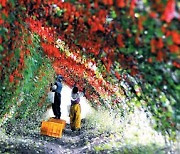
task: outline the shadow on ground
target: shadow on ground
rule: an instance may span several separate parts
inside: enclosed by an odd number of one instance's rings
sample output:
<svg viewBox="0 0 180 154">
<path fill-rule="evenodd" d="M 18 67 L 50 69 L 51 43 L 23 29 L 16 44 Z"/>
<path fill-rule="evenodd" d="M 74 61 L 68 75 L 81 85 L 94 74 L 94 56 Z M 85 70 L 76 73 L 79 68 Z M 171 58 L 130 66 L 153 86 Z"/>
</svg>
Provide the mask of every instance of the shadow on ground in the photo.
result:
<svg viewBox="0 0 180 154">
<path fill-rule="evenodd" d="M 82 121 L 82 128 L 80 132 L 72 132 L 68 123 L 63 133 L 62 138 L 55 138 L 47 136 L 40 135 L 40 129 L 41 123 L 33 119 L 28 122 L 22 120 L 18 121 L 13 125 L 7 124 L 3 134 L 3 130 L 0 130 L 1 135 L 0 140 L 0 153 L 25 154 L 74 154 L 87 153 L 89 154 L 100 153 L 104 154 L 109 153 L 114 154 L 112 153 L 119 154 L 119 153 L 126 154 L 145 154 L 143 153 L 150 154 L 156 154 L 154 153 L 160 154 L 164 154 L 170 152 L 169 148 L 156 147 L 156 145 L 152 145 L 146 146 L 140 145 L 132 146 L 126 145 L 119 147 L 109 147 L 110 139 L 112 134 L 110 134 L 107 132 L 100 133 L 94 128 L 87 128 L 86 126 L 88 121 L 84 119 Z M 121 140 L 116 140 L 116 142 L 124 142 Z"/>
<path fill-rule="evenodd" d="M 21 121 L 14 126 L 13 125 L 9 125 L 6 129 L 6 138 L 2 139 L 1 138 L 0 147 L 0 153 L 7 153 L 28 154 L 37 154 L 35 153 L 44 154 L 50 154 L 73 153 L 93 153 L 89 146 L 88 147 L 90 141 L 94 136 L 93 134 L 87 133 L 91 130 L 87 131 L 83 126 L 81 130 L 82 131 L 78 131 L 72 132 L 69 124 L 67 124 L 65 130 L 64 129 L 62 138 L 55 138 L 47 136 L 40 135 L 40 125 L 36 124 L 38 128 L 38 129 L 31 128 L 31 125 L 26 125 L 24 124 L 26 123 Z M 82 120 L 82 125 L 84 125 L 85 121 L 86 120 Z"/>
</svg>

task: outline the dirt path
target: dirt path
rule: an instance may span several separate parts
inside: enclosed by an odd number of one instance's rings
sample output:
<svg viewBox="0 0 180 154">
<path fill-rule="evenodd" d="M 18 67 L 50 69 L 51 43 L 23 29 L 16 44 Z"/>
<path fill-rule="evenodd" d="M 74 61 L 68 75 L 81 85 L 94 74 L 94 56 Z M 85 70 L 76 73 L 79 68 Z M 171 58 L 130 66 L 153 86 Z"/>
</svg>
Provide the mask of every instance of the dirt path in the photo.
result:
<svg viewBox="0 0 180 154">
<path fill-rule="evenodd" d="M 107 147 L 104 149 L 103 147 L 100 151 L 94 148 L 98 146 L 102 147 L 106 144 L 108 145 L 111 141 L 113 135 L 114 144 L 115 143 L 119 142 L 123 143 L 123 140 L 116 138 L 116 134 L 109 134 L 106 132 L 100 133 L 94 128 L 85 128 L 87 121 L 83 120 L 82 123 L 82 128 L 80 132 L 72 132 L 70 129 L 69 124 L 66 125 L 66 129 L 64 130 L 62 138 L 56 138 L 40 135 L 40 125 L 38 121 L 34 120 L 27 125 L 27 121 L 17 121 L 14 126 L 7 126 L 10 127 L 6 129 L 6 135 L 4 130 L 0 128 L 0 153 L 5 154 L 3 153 L 16 154 L 81 154 L 86 153 L 91 154 L 98 153 L 112 153 L 110 154 L 117 153 L 132 153 L 132 154 L 136 153 L 140 154 L 146 152 L 147 154 L 162 153 L 178 154 L 178 152 L 171 151 L 170 147 L 152 147 L 151 146 L 151 151 L 147 151 L 150 147 L 146 146 L 131 146 L 127 144 L 120 146 L 114 146 L 113 148 L 107 149 Z"/>
<path fill-rule="evenodd" d="M 24 129 L 19 123 L 19 127 L 16 125 L 17 128 L 10 130 L 9 131 L 9 135 L 5 135 L 7 136 L 3 138 L 1 138 L 0 145 L 0 153 L 7 153 L 28 154 L 63 154 L 67 153 L 72 154 L 87 153 L 94 153 L 94 151 L 92 147 L 101 143 L 104 141 L 105 143 L 105 136 L 101 138 L 101 135 L 95 135 L 94 130 L 88 130 L 88 131 L 84 128 L 82 128 L 80 132 L 72 132 L 70 129 L 69 124 L 66 125 L 66 129 L 64 130 L 62 138 L 56 138 L 45 136 L 40 135 L 40 129 L 30 130 L 30 127 L 26 129 Z M 3 133 L 1 129 L 1 134 Z"/>
</svg>

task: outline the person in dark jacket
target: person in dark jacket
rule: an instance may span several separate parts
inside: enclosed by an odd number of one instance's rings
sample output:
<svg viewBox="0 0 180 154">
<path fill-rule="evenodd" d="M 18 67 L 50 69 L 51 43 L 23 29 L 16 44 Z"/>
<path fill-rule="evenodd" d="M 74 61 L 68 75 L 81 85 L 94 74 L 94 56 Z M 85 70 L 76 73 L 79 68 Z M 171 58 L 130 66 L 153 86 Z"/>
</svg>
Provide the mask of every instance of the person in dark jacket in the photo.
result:
<svg viewBox="0 0 180 154">
<path fill-rule="evenodd" d="M 51 86 L 51 91 L 55 92 L 54 99 L 54 103 L 52 103 L 52 107 L 53 111 L 54 114 L 56 119 L 60 119 L 61 115 L 61 111 L 60 107 L 61 103 L 61 98 L 62 84 L 63 77 L 60 75 L 58 75 L 54 84 L 54 85 Z"/>
</svg>

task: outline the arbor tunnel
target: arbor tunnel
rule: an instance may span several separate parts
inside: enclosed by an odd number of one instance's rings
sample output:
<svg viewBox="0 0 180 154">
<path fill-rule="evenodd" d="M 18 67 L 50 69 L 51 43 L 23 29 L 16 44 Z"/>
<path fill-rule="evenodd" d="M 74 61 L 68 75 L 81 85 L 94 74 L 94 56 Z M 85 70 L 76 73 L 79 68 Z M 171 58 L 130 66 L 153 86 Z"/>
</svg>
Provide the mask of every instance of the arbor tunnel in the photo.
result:
<svg viewBox="0 0 180 154">
<path fill-rule="evenodd" d="M 13 132 L 12 128 L 18 128 L 21 120 L 26 122 L 30 119 L 38 117 L 39 121 L 52 116 L 52 112 L 48 109 L 49 103 L 48 95 L 50 83 L 54 82 L 56 74 L 61 74 L 64 78 L 63 104 L 70 104 L 69 98 L 70 90 L 75 82 L 80 90 L 86 89 L 86 98 L 82 98 L 82 109 L 92 108 L 94 117 L 109 117 L 109 124 L 115 127 L 115 123 L 110 123 L 118 118 L 118 126 L 122 118 L 145 114 L 144 119 L 147 117 L 152 120 L 151 125 L 154 131 L 161 133 L 165 138 L 166 142 L 178 141 L 180 113 L 179 107 L 180 95 L 179 81 L 180 65 L 179 61 L 180 45 L 179 21 L 180 11 L 180 3 L 174 0 L 147 1 L 137 0 L 123 1 L 125 0 L 98 0 L 92 1 L 88 0 L 84 1 L 80 0 L 53 0 L 49 1 L 43 0 L 0 0 L 0 76 L 1 80 L 0 93 L 0 121 L 1 131 L 3 135 Z M 104 152 L 102 147 L 95 147 L 96 151 L 100 151 Z M 68 121 L 68 113 L 64 112 L 64 118 Z M 63 111 L 67 111 L 68 106 L 63 106 Z M 83 117 L 86 120 L 86 114 L 83 109 Z M 104 127 L 101 121 L 95 120 L 102 124 L 100 127 Z M 88 107 L 83 106 L 86 103 Z M 5 145 L 4 141 L 1 147 Z"/>
</svg>

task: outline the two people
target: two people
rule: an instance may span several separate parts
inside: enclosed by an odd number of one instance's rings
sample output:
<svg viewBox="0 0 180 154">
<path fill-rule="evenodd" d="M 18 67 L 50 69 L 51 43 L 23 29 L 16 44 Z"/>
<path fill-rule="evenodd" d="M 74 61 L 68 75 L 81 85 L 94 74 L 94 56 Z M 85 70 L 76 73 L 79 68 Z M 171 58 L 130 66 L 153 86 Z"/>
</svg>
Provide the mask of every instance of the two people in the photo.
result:
<svg viewBox="0 0 180 154">
<path fill-rule="evenodd" d="M 71 100 L 70 115 L 69 113 L 70 119 L 70 123 L 71 129 L 72 131 L 79 130 L 80 130 L 81 126 L 81 107 L 79 103 L 80 101 L 80 97 L 84 96 L 85 94 L 85 89 L 83 89 L 83 92 L 79 92 L 78 88 L 75 83 L 72 89 L 71 96 Z M 61 103 L 61 99 L 62 83 L 63 77 L 60 75 L 58 75 L 54 84 L 52 85 L 51 86 L 50 90 L 54 92 L 55 92 L 54 101 L 54 103 L 52 103 L 52 107 L 55 118 L 60 119 L 61 115 L 61 111 L 60 107 Z"/>
</svg>

